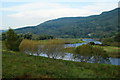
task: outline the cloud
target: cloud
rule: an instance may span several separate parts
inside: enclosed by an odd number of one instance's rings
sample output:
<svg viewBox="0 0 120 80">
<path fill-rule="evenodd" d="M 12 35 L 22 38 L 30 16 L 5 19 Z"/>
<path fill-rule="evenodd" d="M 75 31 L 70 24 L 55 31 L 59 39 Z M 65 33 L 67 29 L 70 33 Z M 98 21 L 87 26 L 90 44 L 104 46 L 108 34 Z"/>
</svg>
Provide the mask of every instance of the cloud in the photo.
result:
<svg viewBox="0 0 120 80">
<path fill-rule="evenodd" d="M 82 6 L 75 8 L 71 6 L 71 7 L 64 4 L 48 2 L 34 2 L 30 3 L 27 3 L 22 5 L 10 7 L 1 8 L 1 11 L 8 14 L 3 14 L 4 18 L 3 16 L 3 27 L 7 27 L 12 26 L 12 28 L 16 28 L 25 26 L 29 25 L 33 26 L 31 25 L 36 25 L 48 20 L 57 18 L 62 17 L 68 17 L 83 16 L 87 16 L 92 15 L 99 14 L 105 10 L 111 10 L 115 8 L 116 6 L 117 8 L 117 4 L 109 2 L 109 3 L 104 2 L 100 3 L 95 3 L 91 5 L 83 6 Z M 13 13 L 10 13 L 11 12 Z"/>
<path fill-rule="evenodd" d="M 42 2 L 36 2 L 32 3 L 27 3 L 22 5 L 10 7 L 8 8 L 2 8 L 2 10 L 7 11 L 28 11 L 42 9 L 40 10 L 44 9 L 43 10 L 45 9 L 58 8 L 62 7 L 63 5 L 58 4 L 54 3 Z"/>
</svg>

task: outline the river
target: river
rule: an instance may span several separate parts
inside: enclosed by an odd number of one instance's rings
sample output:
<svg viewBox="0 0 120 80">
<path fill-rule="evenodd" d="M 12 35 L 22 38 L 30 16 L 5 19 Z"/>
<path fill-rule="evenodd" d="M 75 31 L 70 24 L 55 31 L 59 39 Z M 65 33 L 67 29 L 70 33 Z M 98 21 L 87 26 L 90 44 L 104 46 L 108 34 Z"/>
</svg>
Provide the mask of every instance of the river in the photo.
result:
<svg viewBox="0 0 120 80">
<path fill-rule="evenodd" d="M 70 47 L 76 47 L 81 45 L 86 44 L 90 42 L 94 42 L 96 44 L 103 44 L 99 41 L 97 41 L 93 39 L 84 39 L 82 40 L 86 42 L 82 43 L 78 43 L 74 44 L 68 44 L 65 46 Z M 116 65 L 120 65 L 120 58 L 111 58 L 110 56 L 109 61 L 110 59 L 110 64 Z M 69 56 L 71 54 L 66 55 Z M 68 59 L 68 57 L 65 58 Z"/>
<path fill-rule="evenodd" d="M 94 42 L 96 44 L 103 44 L 99 41 L 97 41 L 93 39 L 84 39 L 82 40 L 86 42 L 82 43 L 78 43 L 72 44 L 65 44 L 65 47 L 76 47 L 81 45 L 86 44 L 90 42 Z M 105 62 L 107 61 L 101 58 L 101 60 L 104 60 L 98 63 L 110 64 L 115 65 L 120 65 L 120 58 L 110 58 L 112 57 L 108 58 L 109 60 L 109 62 Z M 60 59 L 73 61 L 82 62 L 78 59 L 74 59 L 73 56 L 73 54 L 71 53 L 65 53 L 65 56 L 63 58 L 59 57 L 56 58 L 59 59 Z M 89 63 L 95 63 L 93 61 L 94 59 L 89 60 L 91 61 L 86 61 Z M 47 55 L 45 54 L 39 54 L 39 56 L 42 56 L 47 57 Z M 34 55 L 36 55 L 35 53 Z"/>
</svg>

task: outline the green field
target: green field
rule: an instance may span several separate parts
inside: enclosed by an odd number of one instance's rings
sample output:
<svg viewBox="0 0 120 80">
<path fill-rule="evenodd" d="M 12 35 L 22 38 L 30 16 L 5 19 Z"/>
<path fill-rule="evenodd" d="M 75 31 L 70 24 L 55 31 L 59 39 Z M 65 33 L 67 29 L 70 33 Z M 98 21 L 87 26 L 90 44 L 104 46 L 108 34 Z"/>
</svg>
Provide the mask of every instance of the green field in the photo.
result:
<svg viewBox="0 0 120 80">
<path fill-rule="evenodd" d="M 99 46 L 101 47 L 106 51 L 109 57 L 113 57 L 120 58 L 120 47 L 108 46 Z"/>
<path fill-rule="evenodd" d="M 120 52 L 120 47 L 108 46 L 103 46 L 104 50 L 106 50 L 108 52 Z"/>
<path fill-rule="evenodd" d="M 3 73 L 2 77 L 5 78 L 112 78 L 119 77 L 119 73 L 118 70 L 120 70 L 120 66 L 111 65 L 103 64 L 86 63 L 78 62 L 69 61 L 61 60 L 57 60 L 43 57 L 37 56 L 33 56 L 17 52 L 9 51 L 5 51 L 4 49 L 3 54 L 3 66 L 2 64 L 3 69 Z"/>
<path fill-rule="evenodd" d="M 108 55 L 111 57 L 116 57 L 120 58 L 120 47 L 108 46 L 103 46 L 104 50 L 107 51 Z"/>
</svg>

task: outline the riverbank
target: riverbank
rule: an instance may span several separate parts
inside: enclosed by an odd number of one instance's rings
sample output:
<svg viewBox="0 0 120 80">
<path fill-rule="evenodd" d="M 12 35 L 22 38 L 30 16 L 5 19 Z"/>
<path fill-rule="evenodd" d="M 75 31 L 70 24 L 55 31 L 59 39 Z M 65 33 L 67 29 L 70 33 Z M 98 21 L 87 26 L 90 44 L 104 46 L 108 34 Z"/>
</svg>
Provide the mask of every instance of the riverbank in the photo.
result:
<svg viewBox="0 0 120 80">
<path fill-rule="evenodd" d="M 100 46 L 101 47 L 106 51 L 109 57 L 116 58 L 120 58 L 120 48 L 119 47 L 109 46 Z M 65 47 L 65 52 L 70 53 L 74 53 L 74 51 L 76 47 L 67 47 L 66 49 Z M 94 46 L 98 46 L 99 45 L 96 45 Z"/>
<path fill-rule="evenodd" d="M 56 59 L 52 59 L 39 56 L 35 56 L 24 54 L 19 52 L 9 51 L 4 50 L 2 54 L 3 62 L 2 69 L 3 67 L 3 78 L 120 78 L 119 76 L 120 66 L 118 66 L 107 64 L 100 64 L 90 63 L 78 62 L 68 61 Z"/>
<path fill-rule="evenodd" d="M 82 43 L 86 41 L 84 41 L 80 38 L 58 38 L 58 40 L 62 40 L 64 43 L 65 44 L 69 44 Z M 50 40 L 35 40 L 36 42 L 41 43 L 45 43 Z M 52 39 L 55 40 L 57 39 Z"/>
<path fill-rule="evenodd" d="M 116 58 L 120 58 L 120 47 L 108 46 L 102 46 L 107 53 L 108 53 L 109 57 Z"/>
</svg>

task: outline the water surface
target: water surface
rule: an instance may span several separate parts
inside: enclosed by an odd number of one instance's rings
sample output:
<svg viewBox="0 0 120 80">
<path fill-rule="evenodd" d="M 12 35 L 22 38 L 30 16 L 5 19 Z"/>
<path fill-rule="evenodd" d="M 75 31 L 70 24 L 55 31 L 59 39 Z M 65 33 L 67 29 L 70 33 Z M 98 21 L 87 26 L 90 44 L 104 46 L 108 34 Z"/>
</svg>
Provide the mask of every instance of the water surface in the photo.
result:
<svg viewBox="0 0 120 80">
<path fill-rule="evenodd" d="M 120 64 L 119 61 L 120 63 L 120 58 L 105 58 L 107 59 L 100 57 L 98 63 L 110 64 L 115 65 L 120 65 Z M 103 44 L 99 41 L 97 41 L 93 39 L 84 39 L 82 40 L 86 42 L 82 43 L 78 43 L 72 44 L 65 44 L 65 47 L 75 47 L 80 46 L 84 44 L 86 44 L 90 42 L 94 42 L 96 44 Z M 60 59 L 74 61 L 81 62 L 80 58 L 78 59 L 73 57 L 75 56 L 71 53 L 63 53 L 66 55 L 63 57 L 59 56 L 55 58 L 57 59 Z M 95 63 L 95 57 L 93 56 L 89 57 L 90 56 L 86 57 L 85 56 L 86 60 L 88 57 L 88 60 L 89 61 L 84 61 L 90 63 Z M 39 56 L 49 57 L 47 55 L 42 53 L 43 54 L 39 54 Z M 36 55 L 35 53 L 34 55 Z M 81 57 L 82 59 L 82 56 Z M 52 57 L 51 56 L 51 58 L 52 58 Z"/>
</svg>

